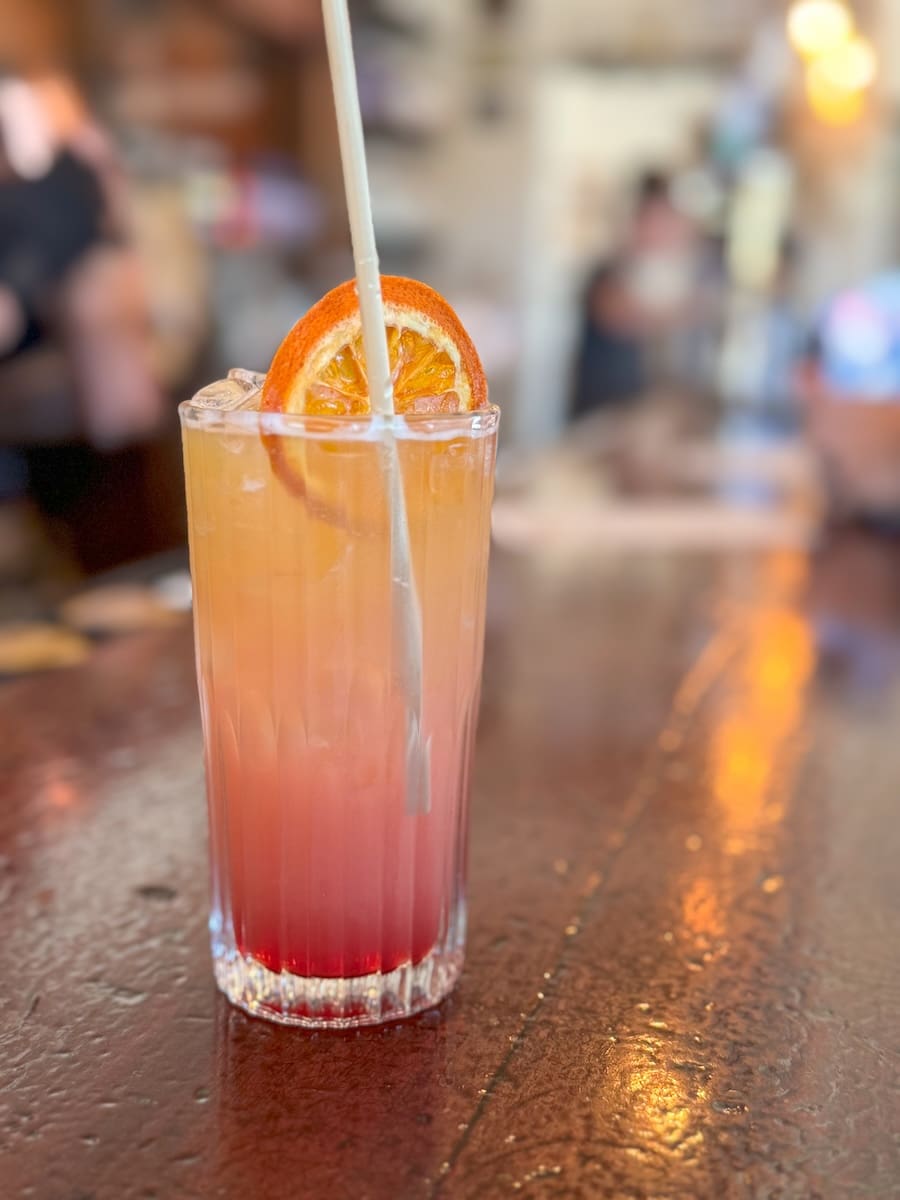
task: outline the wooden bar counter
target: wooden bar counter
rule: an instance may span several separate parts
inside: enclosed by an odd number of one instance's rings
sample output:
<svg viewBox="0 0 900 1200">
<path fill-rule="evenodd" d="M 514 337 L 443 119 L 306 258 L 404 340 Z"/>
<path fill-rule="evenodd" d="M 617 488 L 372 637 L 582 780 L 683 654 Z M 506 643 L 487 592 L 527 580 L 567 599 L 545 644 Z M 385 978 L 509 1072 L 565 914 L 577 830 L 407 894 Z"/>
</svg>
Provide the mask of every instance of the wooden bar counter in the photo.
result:
<svg viewBox="0 0 900 1200">
<path fill-rule="evenodd" d="M 468 961 L 460 987 L 442 1007 L 404 1024 L 349 1034 L 309 1033 L 272 1026 L 231 1009 L 213 986 L 208 953 L 205 821 L 199 721 L 188 627 L 99 643 L 86 666 L 0 685 L 0 1192 L 4 1200 L 179 1200 L 183 1197 L 490 1200 L 507 1196 L 674 1200 L 684 1197 L 838 1198 L 900 1196 L 900 547 L 867 534 L 850 534 L 813 555 L 794 549 L 570 552 L 555 547 L 494 555 L 483 706 L 473 790 Z"/>
</svg>

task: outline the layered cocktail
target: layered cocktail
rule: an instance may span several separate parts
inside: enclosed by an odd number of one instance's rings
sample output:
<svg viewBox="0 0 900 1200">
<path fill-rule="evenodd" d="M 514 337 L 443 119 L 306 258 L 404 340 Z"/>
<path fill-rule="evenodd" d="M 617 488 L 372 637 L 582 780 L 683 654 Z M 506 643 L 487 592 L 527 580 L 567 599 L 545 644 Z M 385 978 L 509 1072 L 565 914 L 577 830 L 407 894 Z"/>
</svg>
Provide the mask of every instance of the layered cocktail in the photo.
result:
<svg viewBox="0 0 900 1200">
<path fill-rule="evenodd" d="M 465 933 L 464 873 L 469 776 L 480 686 L 489 531 L 498 412 L 487 404 L 478 362 L 464 334 L 438 312 L 422 314 L 424 290 L 411 297 L 384 280 L 397 416 L 387 419 L 371 413 L 351 293 L 342 318 L 319 305 L 286 341 L 265 378 L 239 372 L 182 406 L 199 683 L 205 743 L 212 870 L 212 943 L 217 981 L 231 1000 L 252 1012 L 293 1024 L 350 1026 L 407 1015 L 442 999 L 460 971 Z M 412 580 L 421 621 L 419 734 L 426 787 L 410 788 L 409 697 L 397 619 L 390 468 L 402 487 Z"/>
</svg>

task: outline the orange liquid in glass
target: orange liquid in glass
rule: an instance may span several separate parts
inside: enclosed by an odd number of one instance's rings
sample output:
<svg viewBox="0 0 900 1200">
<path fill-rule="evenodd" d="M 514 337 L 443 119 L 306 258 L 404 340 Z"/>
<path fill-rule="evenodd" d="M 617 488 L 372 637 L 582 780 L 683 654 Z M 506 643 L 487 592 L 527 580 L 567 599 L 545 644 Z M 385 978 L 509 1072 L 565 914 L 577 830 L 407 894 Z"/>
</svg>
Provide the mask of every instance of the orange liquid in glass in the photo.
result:
<svg viewBox="0 0 900 1200">
<path fill-rule="evenodd" d="M 405 790 L 406 706 L 393 648 L 389 527 L 382 446 L 370 436 L 347 437 L 341 423 L 307 422 L 318 433 L 279 438 L 292 487 L 275 473 L 251 413 L 216 428 L 185 421 L 185 445 L 199 680 L 205 733 L 213 883 L 213 936 L 271 971 L 307 977 L 350 978 L 418 962 L 450 938 L 459 937 L 469 765 L 479 695 L 496 420 L 492 412 L 474 422 L 432 419 L 418 436 L 398 436 L 414 571 L 423 617 L 424 735 L 430 742 L 430 811 L 412 811 Z"/>
</svg>

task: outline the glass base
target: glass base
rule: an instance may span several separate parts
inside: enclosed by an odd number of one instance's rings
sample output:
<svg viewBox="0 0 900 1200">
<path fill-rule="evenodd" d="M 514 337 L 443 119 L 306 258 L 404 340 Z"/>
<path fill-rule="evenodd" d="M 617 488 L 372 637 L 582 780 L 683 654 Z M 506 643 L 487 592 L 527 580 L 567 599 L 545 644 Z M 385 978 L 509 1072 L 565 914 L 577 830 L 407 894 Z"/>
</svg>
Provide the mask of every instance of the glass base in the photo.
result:
<svg viewBox="0 0 900 1200">
<path fill-rule="evenodd" d="M 436 947 L 418 963 L 406 963 L 387 974 L 377 973 L 351 978 L 301 977 L 288 972 L 274 973 L 252 958 L 227 949 L 213 947 L 215 980 L 229 1001 L 249 1014 L 282 1024 L 315 1029 L 347 1029 L 375 1025 L 412 1016 L 438 1004 L 451 992 L 461 972 L 463 956 L 462 949 L 449 953 Z"/>
</svg>

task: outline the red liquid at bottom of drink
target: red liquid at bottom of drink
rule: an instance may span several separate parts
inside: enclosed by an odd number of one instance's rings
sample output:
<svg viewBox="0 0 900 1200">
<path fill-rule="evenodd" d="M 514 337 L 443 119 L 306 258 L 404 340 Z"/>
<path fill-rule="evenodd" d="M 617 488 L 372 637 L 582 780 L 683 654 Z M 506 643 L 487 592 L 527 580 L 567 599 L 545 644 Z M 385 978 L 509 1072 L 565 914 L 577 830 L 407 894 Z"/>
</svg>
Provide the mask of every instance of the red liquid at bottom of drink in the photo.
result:
<svg viewBox="0 0 900 1200">
<path fill-rule="evenodd" d="M 324 747 L 316 752 L 282 721 L 280 746 L 275 745 L 274 728 L 266 712 L 244 705 L 241 746 L 232 716 L 219 712 L 216 745 L 220 760 L 208 766 L 216 900 L 226 929 L 230 924 L 236 949 L 274 973 L 333 979 L 390 973 L 405 964 L 420 962 L 446 936 L 460 882 L 463 807 L 467 761 L 447 736 L 432 742 L 430 811 L 408 811 L 403 772 L 403 748 L 399 720 L 386 748 L 338 754 Z"/>
</svg>

